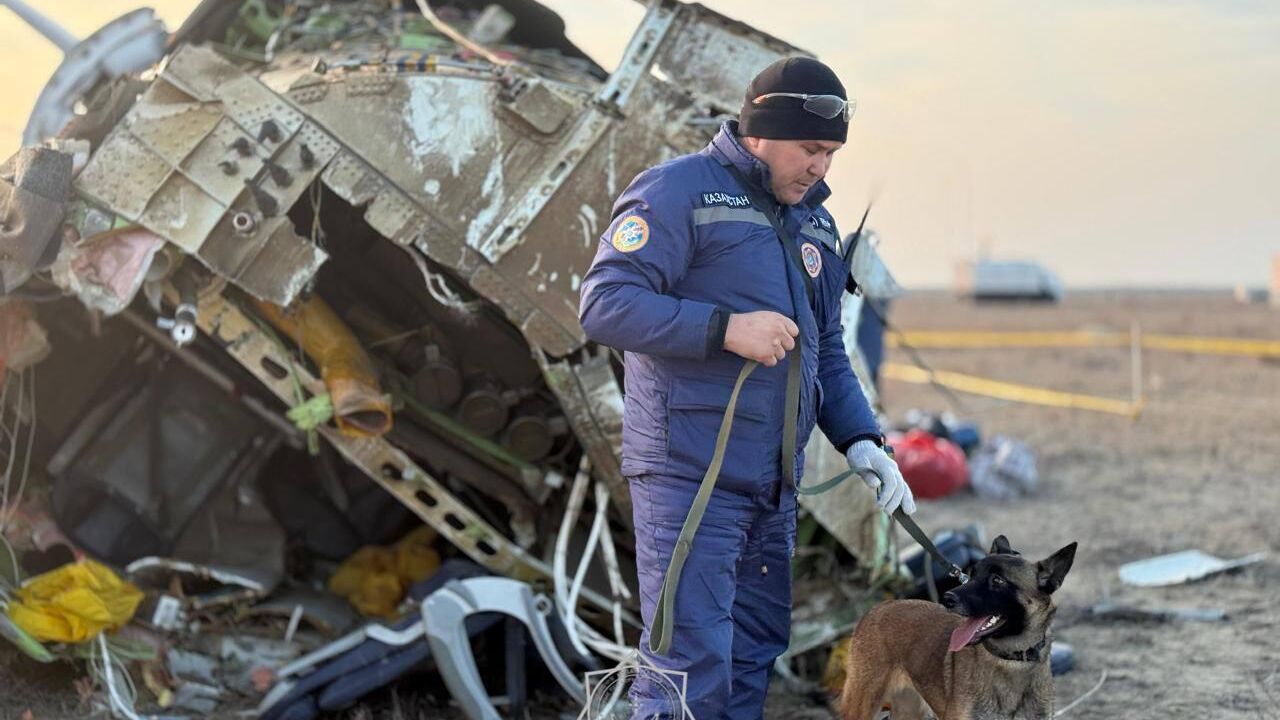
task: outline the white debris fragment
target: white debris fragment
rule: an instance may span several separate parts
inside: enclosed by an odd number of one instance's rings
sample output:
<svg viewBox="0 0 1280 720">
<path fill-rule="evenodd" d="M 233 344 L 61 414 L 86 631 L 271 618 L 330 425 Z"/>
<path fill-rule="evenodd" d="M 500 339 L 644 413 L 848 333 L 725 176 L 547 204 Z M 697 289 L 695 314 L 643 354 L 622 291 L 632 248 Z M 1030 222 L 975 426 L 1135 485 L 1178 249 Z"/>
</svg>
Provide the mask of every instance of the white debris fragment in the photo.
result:
<svg viewBox="0 0 1280 720">
<path fill-rule="evenodd" d="M 488 204 L 477 213 L 469 225 L 467 232 L 467 244 L 471 247 L 479 249 L 477 244 L 485 237 L 499 215 L 504 205 L 505 195 L 505 188 L 503 180 L 503 154 L 499 151 L 493 158 L 481 188 L 481 196 L 488 199 Z"/>
<path fill-rule="evenodd" d="M 494 118 L 489 101 L 490 85 L 482 82 L 443 81 L 433 78 L 409 78 L 410 95 L 403 117 L 414 137 L 409 144 L 415 158 L 415 164 L 420 171 L 427 165 L 426 160 L 432 156 L 443 156 L 454 176 L 461 174 L 462 165 L 476 155 L 477 151 L 495 137 Z"/>
</svg>

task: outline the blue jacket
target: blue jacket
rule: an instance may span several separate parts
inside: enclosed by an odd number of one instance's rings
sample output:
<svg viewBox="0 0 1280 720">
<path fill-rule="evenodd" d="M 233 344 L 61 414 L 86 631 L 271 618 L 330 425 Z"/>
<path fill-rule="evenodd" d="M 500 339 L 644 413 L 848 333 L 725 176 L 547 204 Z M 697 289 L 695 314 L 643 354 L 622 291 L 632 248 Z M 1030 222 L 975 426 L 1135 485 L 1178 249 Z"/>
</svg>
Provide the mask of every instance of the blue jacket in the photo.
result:
<svg viewBox="0 0 1280 720">
<path fill-rule="evenodd" d="M 824 181 L 816 184 L 798 205 L 756 209 L 724 163 L 732 163 L 770 198 L 768 168 L 747 151 L 736 138 L 737 123 L 729 121 L 703 151 L 676 158 L 640 173 L 615 203 L 612 222 L 581 285 L 580 321 L 588 338 L 624 352 L 625 394 L 622 472 L 629 477 L 645 473 L 700 481 L 710 461 L 722 414 L 744 359 L 721 348 L 728 314 L 770 309 L 793 318 L 801 329 L 802 377 L 794 474 L 783 486 L 788 496 L 804 467 L 804 446 L 815 424 L 841 450 L 860 437 L 879 437 L 879 427 L 855 377 L 843 343 L 840 304 L 848 271 L 836 249 L 837 229 L 829 213 L 820 205 L 831 194 Z M 771 506 L 778 501 L 787 359 L 771 369 L 760 365 L 747 380 L 739 401 L 718 488 L 756 497 Z M 765 212 L 780 212 L 785 228 L 799 244 L 816 292 L 813 306 L 809 306 L 800 272 L 785 255 Z"/>
</svg>

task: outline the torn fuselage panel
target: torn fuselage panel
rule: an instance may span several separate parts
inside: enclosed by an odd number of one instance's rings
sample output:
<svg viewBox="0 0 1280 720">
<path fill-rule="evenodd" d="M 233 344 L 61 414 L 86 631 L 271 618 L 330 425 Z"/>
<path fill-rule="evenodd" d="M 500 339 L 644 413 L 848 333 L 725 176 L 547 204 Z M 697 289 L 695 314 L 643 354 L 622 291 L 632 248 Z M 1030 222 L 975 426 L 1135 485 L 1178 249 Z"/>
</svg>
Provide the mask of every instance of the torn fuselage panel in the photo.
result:
<svg viewBox="0 0 1280 720">
<path fill-rule="evenodd" d="M 297 235 L 284 215 L 338 151 L 337 142 L 278 95 L 208 48 L 184 46 L 175 51 L 157 79 L 110 134 L 77 179 L 75 189 L 87 199 L 153 231 L 258 298 L 282 305 L 291 303 L 326 258 L 324 251 Z"/>
</svg>

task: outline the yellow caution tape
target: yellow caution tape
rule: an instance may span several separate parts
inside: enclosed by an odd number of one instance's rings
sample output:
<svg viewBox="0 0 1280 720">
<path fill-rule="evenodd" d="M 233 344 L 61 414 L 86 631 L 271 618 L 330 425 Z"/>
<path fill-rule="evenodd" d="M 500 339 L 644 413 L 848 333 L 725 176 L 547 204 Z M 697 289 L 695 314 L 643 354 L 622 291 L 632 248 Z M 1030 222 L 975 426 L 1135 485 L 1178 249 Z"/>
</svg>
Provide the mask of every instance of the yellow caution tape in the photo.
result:
<svg viewBox="0 0 1280 720">
<path fill-rule="evenodd" d="M 1142 348 L 1203 354 L 1240 355 L 1260 357 L 1280 357 L 1280 341 L 1182 336 L 1154 335 L 1144 335 L 1141 340 Z"/>
<path fill-rule="evenodd" d="M 1016 331 L 905 331 L 891 334 L 887 339 L 890 346 L 895 347 L 904 342 L 915 348 L 992 348 L 1015 347 L 1096 347 L 1129 344 L 1129 334 L 1077 331 L 1071 332 L 1037 331 L 1024 332 Z"/>
<path fill-rule="evenodd" d="M 916 348 L 958 349 L 1025 347 L 1063 348 L 1068 347 L 1124 347 L 1131 343 L 1131 336 L 1126 332 L 1057 331 L 907 331 L 889 335 L 887 339 L 889 346 L 896 347 L 903 343 Z M 1141 347 L 1145 349 L 1202 354 L 1233 355 L 1259 357 L 1280 357 L 1280 341 L 1238 338 L 1142 334 L 1140 338 Z"/>
<path fill-rule="evenodd" d="M 928 371 L 912 366 L 886 362 L 880 369 L 884 377 L 910 383 L 923 384 L 935 383 L 961 392 L 1025 403 L 1086 410 L 1136 417 L 1141 412 L 1141 405 L 1118 399 L 1070 393 L 1000 381 L 949 371 Z"/>
</svg>

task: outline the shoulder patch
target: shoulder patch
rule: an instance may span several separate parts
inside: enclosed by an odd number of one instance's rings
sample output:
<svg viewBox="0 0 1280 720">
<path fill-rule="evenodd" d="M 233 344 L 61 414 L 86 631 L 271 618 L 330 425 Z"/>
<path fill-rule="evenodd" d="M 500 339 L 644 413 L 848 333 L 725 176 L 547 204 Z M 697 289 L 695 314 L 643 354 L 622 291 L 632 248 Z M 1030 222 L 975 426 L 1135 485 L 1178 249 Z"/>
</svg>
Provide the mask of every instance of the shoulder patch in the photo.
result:
<svg viewBox="0 0 1280 720">
<path fill-rule="evenodd" d="M 822 265 L 822 260 L 821 253 L 817 246 L 808 242 L 801 244 L 801 251 L 803 263 L 806 271 L 810 277 L 816 278 L 821 273 Z"/>
<path fill-rule="evenodd" d="M 744 194 L 734 194 L 721 191 L 704 191 L 700 193 L 701 197 L 702 207 L 711 207 L 720 206 L 736 208 L 748 208 L 752 206 L 749 197 Z"/>
<path fill-rule="evenodd" d="M 633 215 L 624 218 L 619 224 L 612 236 L 612 245 L 618 251 L 626 253 L 633 252 L 643 247 L 647 242 L 650 231 L 647 222 L 639 216 Z"/>
</svg>

